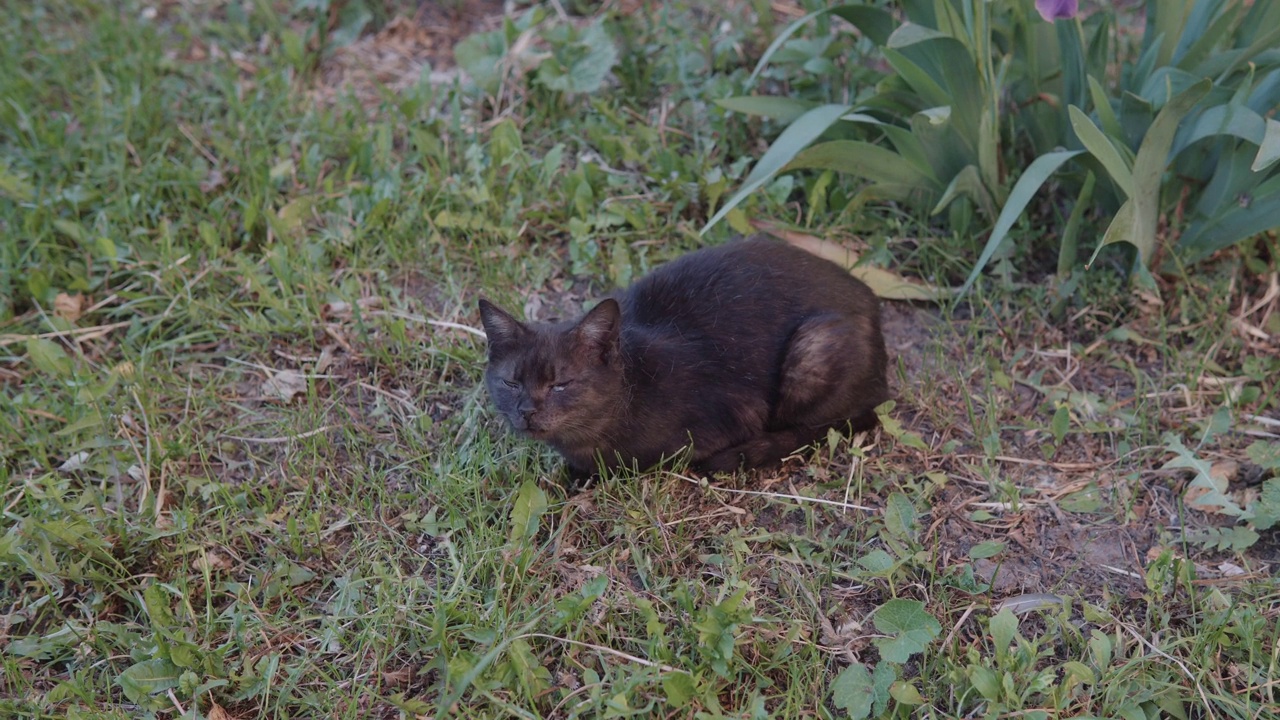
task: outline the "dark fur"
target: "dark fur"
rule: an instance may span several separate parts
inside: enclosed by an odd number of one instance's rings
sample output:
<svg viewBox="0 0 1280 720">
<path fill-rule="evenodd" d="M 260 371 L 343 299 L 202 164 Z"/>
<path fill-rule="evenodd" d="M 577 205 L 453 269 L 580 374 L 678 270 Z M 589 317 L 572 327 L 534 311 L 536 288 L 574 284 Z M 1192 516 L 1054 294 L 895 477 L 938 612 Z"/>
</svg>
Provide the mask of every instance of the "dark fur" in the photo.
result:
<svg viewBox="0 0 1280 720">
<path fill-rule="evenodd" d="M 599 456 L 606 466 L 635 462 L 644 469 L 692 444 L 692 466 L 703 471 L 727 471 L 776 463 L 792 451 L 826 436 L 827 429 L 850 424 L 854 430 L 869 429 L 877 423 L 873 408 L 889 398 L 878 302 L 869 288 L 833 263 L 786 244 L 763 239 L 748 239 L 694 252 L 665 265 L 595 307 L 577 322 L 525 324 L 483 299 L 479 306 L 490 346 L 486 383 L 493 401 L 515 430 L 554 446 L 577 474 L 593 473 Z"/>
</svg>

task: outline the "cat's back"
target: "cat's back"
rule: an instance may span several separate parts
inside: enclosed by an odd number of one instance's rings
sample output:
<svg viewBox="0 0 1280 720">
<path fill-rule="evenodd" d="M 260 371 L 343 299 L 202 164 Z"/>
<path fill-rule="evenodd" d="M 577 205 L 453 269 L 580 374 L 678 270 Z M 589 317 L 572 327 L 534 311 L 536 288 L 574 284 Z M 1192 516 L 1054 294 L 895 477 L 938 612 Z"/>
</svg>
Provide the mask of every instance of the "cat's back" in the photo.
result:
<svg viewBox="0 0 1280 720">
<path fill-rule="evenodd" d="M 690 253 L 664 265 L 644 277 L 622 294 L 623 316 L 636 324 L 654 326 L 725 327 L 729 322 L 740 329 L 795 322 L 816 312 L 833 311 L 845 314 L 878 314 L 877 301 L 869 288 L 835 264 L 789 244 L 758 237 L 753 237 Z"/>
</svg>

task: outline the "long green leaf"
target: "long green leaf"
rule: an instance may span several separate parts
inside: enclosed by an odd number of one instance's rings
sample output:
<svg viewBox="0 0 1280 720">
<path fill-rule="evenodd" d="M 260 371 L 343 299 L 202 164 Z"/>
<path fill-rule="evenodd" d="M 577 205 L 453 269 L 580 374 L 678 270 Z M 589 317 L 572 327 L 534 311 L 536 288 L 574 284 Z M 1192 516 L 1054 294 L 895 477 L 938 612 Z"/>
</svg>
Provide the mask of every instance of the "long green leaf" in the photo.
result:
<svg viewBox="0 0 1280 720">
<path fill-rule="evenodd" d="M 1120 124 L 1104 88 L 1091 74 L 1088 79 L 1090 92 L 1094 104 L 1094 108 L 1098 115 L 1104 133 L 1111 137 L 1122 138 L 1123 134 Z"/>
<path fill-rule="evenodd" d="M 1135 201 L 1134 214 L 1135 223 L 1133 241 L 1139 251 L 1142 264 L 1148 268 L 1154 256 L 1161 184 L 1174 138 L 1180 121 L 1202 97 L 1209 92 L 1213 82 L 1206 79 L 1189 88 L 1173 98 L 1157 114 L 1140 145 L 1134 164 L 1133 175 L 1134 193 L 1131 197 Z"/>
<path fill-rule="evenodd" d="M 1218 214 L 1192 223 L 1179 239 L 1179 246 L 1187 251 L 1184 259 L 1188 262 L 1195 262 L 1221 249 L 1253 236 L 1280 227 L 1280 176 L 1275 176 L 1258 186 L 1239 202 L 1222 205 Z"/>
<path fill-rule="evenodd" d="M 1215 136 L 1231 136 L 1242 139 L 1257 145 L 1262 144 L 1266 130 L 1266 123 L 1261 116 L 1242 104 L 1233 103 L 1213 106 L 1201 112 L 1178 131 L 1171 155 L 1176 157 L 1180 152 L 1199 140 Z"/>
<path fill-rule="evenodd" d="M 1280 122 L 1267 117 L 1265 124 L 1265 133 L 1256 157 L 1251 167 L 1253 172 L 1262 172 L 1280 159 Z"/>
<path fill-rule="evenodd" d="M 1086 264 L 1086 269 L 1092 266 L 1104 246 L 1125 241 L 1136 246 L 1136 202 L 1131 198 L 1124 202 L 1113 218 L 1104 234 L 1103 238 Z"/>
<path fill-rule="evenodd" d="M 1091 203 L 1096 178 L 1093 172 L 1089 172 L 1073 207 L 1063 232 L 1059 253 L 1057 272 L 1059 279 L 1065 279 L 1070 273 L 1077 258 L 1079 233 L 1085 211 Z"/>
<path fill-rule="evenodd" d="M 978 260 L 966 281 L 957 295 L 962 297 L 970 288 L 1016 221 L 1021 215 L 1037 191 L 1052 174 L 1065 162 L 1083 153 L 1084 151 L 1064 151 L 1050 152 L 1039 157 L 1031 163 L 1015 184 L 1009 195 L 1009 199 L 1003 207 L 990 236 Z"/>
<path fill-rule="evenodd" d="M 973 165 L 968 165 L 952 179 L 950 183 L 944 191 L 942 197 L 930 212 L 932 216 L 942 212 L 956 197 L 963 196 L 969 197 L 981 210 L 988 219 L 995 216 L 995 202 L 982 181 L 978 168 Z"/>
<path fill-rule="evenodd" d="M 792 122 L 818 104 L 813 102 L 773 96 L 739 96 L 715 100 L 716 104 L 728 110 L 745 114 L 766 117 L 787 124 Z"/>
<path fill-rule="evenodd" d="M 1072 126 L 1085 148 L 1101 163 L 1118 187 L 1125 193 L 1126 197 L 1132 197 L 1135 191 L 1133 172 L 1129 164 L 1116 148 L 1110 139 L 1077 107 L 1070 105 L 1069 110 Z"/>
<path fill-rule="evenodd" d="M 818 144 L 803 150 L 781 170 L 786 171 L 798 169 L 829 169 L 880 183 L 903 186 L 924 191 L 937 191 L 941 189 L 938 181 L 901 157 L 898 153 L 880 146 L 860 141 L 836 140 Z"/>
<path fill-rule="evenodd" d="M 1244 52 L 1235 58 L 1232 64 L 1222 71 L 1222 78 L 1228 76 L 1245 63 L 1252 61 L 1255 57 L 1264 51 L 1275 47 L 1280 40 L 1280 26 L 1275 26 L 1270 28 L 1247 47 Z"/>
<path fill-rule="evenodd" d="M 1179 67 L 1185 69 L 1190 69 L 1204 58 L 1231 28 L 1235 18 L 1232 12 L 1218 13 L 1225 0 L 1199 0 L 1193 4 L 1185 26 L 1180 33 L 1171 61 Z"/>
<path fill-rule="evenodd" d="M 724 204 L 699 232 L 704 234 L 742 201 L 749 194 L 761 186 L 778 172 L 807 146 L 850 110 L 850 105 L 827 104 L 817 107 L 807 112 L 786 128 L 755 165 L 738 192 Z"/>
</svg>

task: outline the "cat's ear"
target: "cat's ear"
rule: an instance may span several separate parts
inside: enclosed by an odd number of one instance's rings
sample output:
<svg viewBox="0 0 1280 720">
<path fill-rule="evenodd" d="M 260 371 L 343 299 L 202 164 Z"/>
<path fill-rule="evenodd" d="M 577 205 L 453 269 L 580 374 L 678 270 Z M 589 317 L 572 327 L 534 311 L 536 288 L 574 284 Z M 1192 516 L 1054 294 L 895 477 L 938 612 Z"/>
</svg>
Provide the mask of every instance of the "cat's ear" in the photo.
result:
<svg viewBox="0 0 1280 720">
<path fill-rule="evenodd" d="M 591 353 L 603 362 L 609 360 L 616 347 L 621 327 L 621 310 L 616 300 L 609 298 L 600 302 L 579 321 L 572 331 L 581 350 Z"/>
<path fill-rule="evenodd" d="M 491 349 L 498 346 L 515 342 L 528 332 L 527 328 L 510 314 L 481 297 L 479 301 L 479 308 L 484 329 Z"/>
</svg>

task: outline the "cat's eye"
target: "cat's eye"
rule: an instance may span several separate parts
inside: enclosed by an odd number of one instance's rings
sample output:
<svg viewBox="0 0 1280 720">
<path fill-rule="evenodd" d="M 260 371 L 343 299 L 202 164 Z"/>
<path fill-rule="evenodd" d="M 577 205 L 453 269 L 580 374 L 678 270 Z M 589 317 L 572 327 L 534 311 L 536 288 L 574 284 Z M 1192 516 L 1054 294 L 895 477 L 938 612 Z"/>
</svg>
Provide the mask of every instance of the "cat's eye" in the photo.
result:
<svg viewBox="0 0 1280 720">
<path fill-rule="evenodd" d="M 555 392 L 560 392 L 564 391 L 567 386 L 571 383 L 571 381 L 567 381 L 561 383 L 552 385 L 551 390 Z"/>
<path fill-rule="evenodd" d="M 502 381 L 505 386 L 512 389 L 517 389 L 521 386 L 518 382 L 510 381 L 512 380 L 503 379 Z"/>
</svg>

